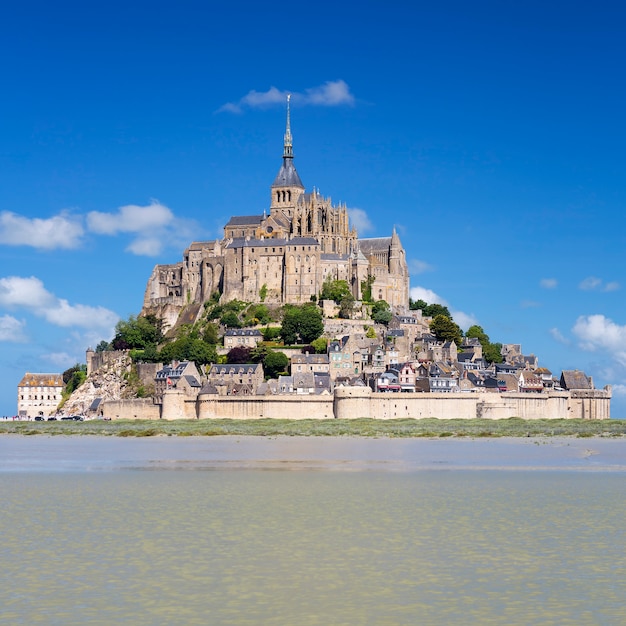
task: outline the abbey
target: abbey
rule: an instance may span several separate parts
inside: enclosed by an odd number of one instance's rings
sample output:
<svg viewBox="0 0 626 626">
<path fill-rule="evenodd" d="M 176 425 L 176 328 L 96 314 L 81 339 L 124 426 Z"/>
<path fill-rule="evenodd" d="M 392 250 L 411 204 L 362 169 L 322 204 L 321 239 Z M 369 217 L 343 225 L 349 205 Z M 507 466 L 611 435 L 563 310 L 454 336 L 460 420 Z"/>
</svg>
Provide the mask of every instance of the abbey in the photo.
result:
<svg viewBox="0 0 626 626">
<path fill-rule="evenodd" d="M 147 285 L 142 312 L 159 312 L 160 316 L 173 321 L 174 311 L 190 304 L 200 305 L 218 291 L 221 302 L 237 299 L 249 302 L 283 303 L 305 303 L 317 298 L 326 279 L 347 281 L 356 300 L 362 300 L 364 285 L 371 285 L 371 298 L 386 300 L 397 313 L 409 310 L 409 277 L 405 252 L 394 228 L 390 237 L 359 239 L 355 228 L 350 226 L 347 206 L 335 206 L 317 191 L 307 192 L 294 165 L 289 104 L 288 100 L 282 164 L 270 189 L 271 197 L 269 208 L 258 214 L 232 217 L 224 227 L 224 237 L 220 240 L 192 243 L 184 252 L 182 261 L 176 264 L 155 266 Z"/>
</svg>

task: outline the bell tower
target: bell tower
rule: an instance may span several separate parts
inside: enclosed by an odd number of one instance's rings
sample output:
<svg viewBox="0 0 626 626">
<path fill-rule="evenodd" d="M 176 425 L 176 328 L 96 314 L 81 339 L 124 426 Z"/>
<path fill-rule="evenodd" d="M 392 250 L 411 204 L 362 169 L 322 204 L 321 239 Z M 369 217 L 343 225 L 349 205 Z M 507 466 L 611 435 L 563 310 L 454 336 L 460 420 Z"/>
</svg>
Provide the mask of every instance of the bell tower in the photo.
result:
<svg viewBox="0 0 626 626">
<path fill-rule="evenodd" d="M 294 211 L 298 198 L 303 194 L 305 189 L 302 183 L 293 163 L 293 151 L 292 138 L 290 124 L 290 94 L 287 99 L 286 130 L 284 136 L 283 163 L 271 187 L 271 197 L 270 212 L 273 213 L 279 210 L 293 219 Z"/>
</svg>

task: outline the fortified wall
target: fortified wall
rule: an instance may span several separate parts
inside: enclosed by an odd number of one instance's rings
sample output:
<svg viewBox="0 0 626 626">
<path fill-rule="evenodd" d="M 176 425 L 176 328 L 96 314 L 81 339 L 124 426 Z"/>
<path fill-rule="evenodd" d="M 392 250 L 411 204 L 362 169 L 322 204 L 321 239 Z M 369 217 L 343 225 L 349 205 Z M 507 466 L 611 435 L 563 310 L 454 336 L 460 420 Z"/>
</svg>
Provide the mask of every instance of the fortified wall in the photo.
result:
<svg viewBox="0 0 626 626">
<path fill-rule="evenodd" d="M 175 389 L 165 391 L 162 406 L 152 404 L 148 399 L 105 402 L 103 408 L 104 417 L 114 419 L 265 419 L 348 419 L 365 418 L 388 419 L 412 418 L 467 419 L 504 419 L 515 417 L 526 419 L 610 419 L 611 387 L 600 390 L 579 390 L 543 393 L 427 393 L 376 393 L 365 387 L 337 387 L 333 395 L 317 396 L 253 396 L 246 399 L 203 394 L 194 399 Z"/>
</svg>

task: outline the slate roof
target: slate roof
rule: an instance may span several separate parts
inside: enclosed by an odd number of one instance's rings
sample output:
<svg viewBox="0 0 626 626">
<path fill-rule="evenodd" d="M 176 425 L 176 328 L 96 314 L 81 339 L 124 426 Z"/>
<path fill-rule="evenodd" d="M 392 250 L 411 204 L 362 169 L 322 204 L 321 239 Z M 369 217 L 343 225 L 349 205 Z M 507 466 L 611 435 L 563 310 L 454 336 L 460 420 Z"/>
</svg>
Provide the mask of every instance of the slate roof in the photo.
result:
<svg viewBox="0 0 626 626">
<path fill-rule="evenodd" d="M 375 238 L 359 239 L 359 246 L 364 255 L 367 256 L 376 253 L 388 253 L 391 245 L 392 239 L 391 237 L 385 237 L 383 238 Z"/>
<path fill-rule="evenodd" d="M 262 336 L 262 332 L 257 329 L 247 329 L 229 329 L 225 331 L 225 336 Z"/>
<path fill-rule="evenodd" d="M 561 375 L 561 386 L 565 389 L 569 390 L 574 389 L 592 389 L 593 387 L 591 381 L 584 372 L 577 370 L 564 370 Z"/>
<path fill-rule="evenodd" d="M 303 189 L 305 188 L 299 176 L 293 163 L 293 159 L 289 157 L 284 157 L 283 162 L 275 179 L 272 185 L 273 188 L 278 187 L 299 187 Z"/>
<path fill-rule="evenodd" d="M 263 215 L 254 215 L 252 216 L 232 216 L 226 226 L 243 226 L 260 225 L 264 217 Z"/>
</svg>

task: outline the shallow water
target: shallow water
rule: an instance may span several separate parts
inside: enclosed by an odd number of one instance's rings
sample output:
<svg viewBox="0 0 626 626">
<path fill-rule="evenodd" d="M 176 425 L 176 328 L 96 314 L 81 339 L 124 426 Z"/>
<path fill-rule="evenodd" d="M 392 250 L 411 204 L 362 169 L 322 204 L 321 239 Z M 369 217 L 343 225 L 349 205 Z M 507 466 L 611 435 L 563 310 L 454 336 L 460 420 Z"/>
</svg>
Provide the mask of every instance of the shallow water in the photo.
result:
<svg viewBox="0 0 626 626">
<path fill-rule="evenodd" d="M 225 624 L 313 625 L 372 624 L 622 624 L 626 619 L 625 535 L 626 482 L 622 473 L 566 471 L 381 471 L 371 468 L 367 471 L 340 471 L 244 469 L 73 471 L 13 471 L 0 475 L 2 541 L 0 545 L 0 624 Z"/>
</svg>

